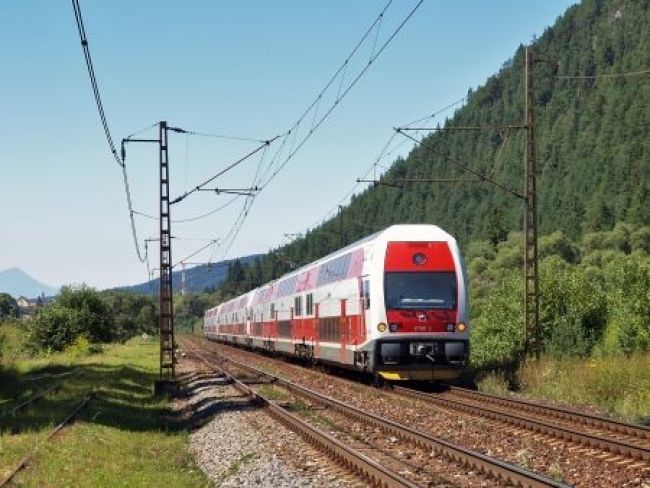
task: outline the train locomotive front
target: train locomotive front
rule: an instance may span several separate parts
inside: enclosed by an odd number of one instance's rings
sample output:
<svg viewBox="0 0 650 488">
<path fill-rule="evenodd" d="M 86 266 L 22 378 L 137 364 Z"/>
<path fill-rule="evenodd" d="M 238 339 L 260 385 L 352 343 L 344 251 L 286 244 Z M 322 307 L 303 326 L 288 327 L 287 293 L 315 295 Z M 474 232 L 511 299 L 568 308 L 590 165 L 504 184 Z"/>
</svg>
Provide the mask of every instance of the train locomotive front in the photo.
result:
<svg viewBox="0 0 650 488">
<path fill-rule="evenodd" d="M 469 354 L 469 332 L 466 275 L 457 243 L 454 238 L 435 225 L 393 225 L 392 226 L 250 292 L 207 311 L 205 319 L 205 335 L 212 339 L 314 360 L 374 374 L 390 381 L 413 380 L 450 380 L 458 377 L 466 365 Z"/>
</svg>

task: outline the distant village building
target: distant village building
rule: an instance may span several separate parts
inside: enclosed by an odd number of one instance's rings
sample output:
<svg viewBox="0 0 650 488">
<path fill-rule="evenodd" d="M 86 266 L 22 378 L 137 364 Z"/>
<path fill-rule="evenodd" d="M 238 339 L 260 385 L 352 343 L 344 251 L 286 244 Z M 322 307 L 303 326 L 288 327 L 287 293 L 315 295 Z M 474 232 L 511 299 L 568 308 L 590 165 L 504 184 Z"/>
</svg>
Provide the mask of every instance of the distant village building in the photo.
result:
<svg viewBox="0 0 650 488">
<path fill-rule="evenodd" d="M 18 305 L 19 309 L 19 315 L 24 318 L 31 317 L 37 309 L 50 304 L 54 301 L 54 297 L 45 297 L 43 293 L 42 295 L 35 299 L 31 299 L 23 296 L 20 296 L 16 301 Z"/>
</svg>

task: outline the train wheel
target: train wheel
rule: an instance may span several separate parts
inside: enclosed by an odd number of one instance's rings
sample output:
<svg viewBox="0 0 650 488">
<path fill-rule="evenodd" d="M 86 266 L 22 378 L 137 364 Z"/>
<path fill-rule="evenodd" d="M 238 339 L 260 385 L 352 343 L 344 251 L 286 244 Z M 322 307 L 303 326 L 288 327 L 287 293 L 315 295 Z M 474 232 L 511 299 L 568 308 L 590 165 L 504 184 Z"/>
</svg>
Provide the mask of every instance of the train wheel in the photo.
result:
<svg viewBox="0 0 650 488">
<path fill-rule="evenodd" d="M 387 383 L 385 379 L 379 374 L 374 372 L 373 377 L 372 385 L 377 388 L 383 389 Z"/>
</svg>

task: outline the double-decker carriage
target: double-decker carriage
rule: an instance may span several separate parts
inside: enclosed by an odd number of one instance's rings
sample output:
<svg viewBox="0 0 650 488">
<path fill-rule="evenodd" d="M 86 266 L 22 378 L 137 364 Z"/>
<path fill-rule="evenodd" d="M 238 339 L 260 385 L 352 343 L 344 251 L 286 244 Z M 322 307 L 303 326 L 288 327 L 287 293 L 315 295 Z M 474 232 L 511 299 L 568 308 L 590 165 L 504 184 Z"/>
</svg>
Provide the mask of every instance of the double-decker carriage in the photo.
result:
<svg viewBox="0 0 650 488">
<path fill-rule="evenodd" d="M 315 360 L 372 373 L 389 380 L 448 380 L 457 377 L 466 365 L 469 353 L 469 332 L 466 276 L 456 239 L 435 225 L 408 225 L 391 226 L 258 288 L 207 311 L 204 326 L 205 335 L 211 339 Z"/>
</svg>

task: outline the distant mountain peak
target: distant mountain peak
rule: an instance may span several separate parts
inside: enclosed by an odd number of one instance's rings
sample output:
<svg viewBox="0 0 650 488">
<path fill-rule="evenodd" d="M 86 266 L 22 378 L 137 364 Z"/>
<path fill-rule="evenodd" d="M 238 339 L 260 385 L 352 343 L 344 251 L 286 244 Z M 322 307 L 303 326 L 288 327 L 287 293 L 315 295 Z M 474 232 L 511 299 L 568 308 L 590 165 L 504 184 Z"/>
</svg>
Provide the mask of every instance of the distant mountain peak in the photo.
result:
<svg viewBox="0 0 650 488">
<path fill-rule="evenodd" d="M 35 298 L 43 294 L 50 296 L 57 294 L 58 290 L 54 287 L 45 284 L 33 278 L 19 268 L 15 267 L 10 267 L 0 272 L 0 292 L 8 293 L 14 297 L 24 296 L 28 298 Z"/>
</svg>

